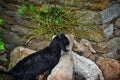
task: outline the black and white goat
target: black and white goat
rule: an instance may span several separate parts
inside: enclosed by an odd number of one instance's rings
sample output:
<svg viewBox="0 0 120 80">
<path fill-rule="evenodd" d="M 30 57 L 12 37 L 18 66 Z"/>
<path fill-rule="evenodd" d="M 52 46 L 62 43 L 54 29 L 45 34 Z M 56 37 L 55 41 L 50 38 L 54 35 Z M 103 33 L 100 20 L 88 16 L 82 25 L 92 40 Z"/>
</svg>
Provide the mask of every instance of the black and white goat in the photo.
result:
<svg viewBox="0 0 120 80">
<path fill-rule="evenodd" d="M 8 72 L 2 71 L 0 71 L 0 73 L 2 73 L 10 75 L 13 77 L 13 80 L 35 80 L 38 75 L 42 74 L 47 71 L 49 71 L 50 72 L 57 64 L 58 63 L 61 56 L 61 52 L 63 51 L 66 52 L 69 50 L 65 49 L 67 48 L 65 47 L 69 45 L 69 41 L 67 37 L 63 34 L 59 34 L 55 36 L 51 42 L 50 45 L 45 48 L 44 49 L 34 53 L 35 54 L 32 54 L 24 58 L 15 65 L 15 67 L 14 67 L 10 70 Z"/>
<path fill-rule="evenodd" d="M 67 37 L 70 43 L 68 47 L 67 45 L 67 48 L 69 51 L 63 54 L 60 59 L 59 62 L 54 68 L 51 72 L 52 73 L 48 76 L 47 80 L 72 80 L 73 78 L 73 68 L 74 62 L 73 64 L 73 60 L 72 56 L 73 58 L 72 54 L 73 50 L 72 52 L 72 47 L 74 40 L 74 36 L 71 34 L 66 34 Z"/>
</svg>

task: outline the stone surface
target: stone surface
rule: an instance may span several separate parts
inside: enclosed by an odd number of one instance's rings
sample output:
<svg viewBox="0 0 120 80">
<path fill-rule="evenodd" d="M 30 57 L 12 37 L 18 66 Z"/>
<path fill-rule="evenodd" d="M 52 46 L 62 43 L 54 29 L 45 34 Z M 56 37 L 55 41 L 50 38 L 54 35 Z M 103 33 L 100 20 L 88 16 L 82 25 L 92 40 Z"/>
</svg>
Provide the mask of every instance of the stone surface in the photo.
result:
<svg viewBox="0 0 120 80">
<path fill-rule="evenodd" d="M 114 32 L 115 36 L 120 37 L 120 29 L 116 29 Z"/>
<path fill-rule="evenodd" d="M 111 24 L 106 28 L 104 29 L 104 33 L 106 37 L 106 38 L 110 38 L 113 34 L 113 28 L 114 30 L 113 24 Z"/>
<path fill-rule="evenodd" d="M 111 20 L 119 16 L 120 16 L 120 4 L 116 3 L 118 4 L 115 4 L 106 9 L 101 12 L 101 14 L 103 22 L 104 23 L 110 22 Z"/>
<path fill-rule="evenodd" d="M 83 38 L 97 42 L 100 42 L 105 40 L 103 33 L 98 31 L 98 32 L 93 30 L 93 31 L 84 30 L 86 31 L 77 30 L 79 31 L 79 34 L 76 34 L 78 38 Z"/>
<path fill-rule="evenodd" d="M 91 2 L 90 8 L 93 10 L 101 10 L 105 9 L 108 5 L 109 4 L 109 0 L 103 0 L 99 1 Z"/>
<path fill-rule="evenodd" d="M 7 54 L 2 54 L 4 55 L 0 55 L 0 60 L 2 61 L 6 61 L 7 59 L 6 58 Z"/>
<path fill-rule="evenodd" d="M 119 48 L 120 50 L 120 37 L 116 38 L 114 38 L 108 41 L 104 42 L 102 42 L 95 45 L 98 46 L 94 48 L 97 48 L 95 50 L 100 53 L 101 53 L 105 54 L 103 55 L 110 58 L 113 58 L 118 59 L 117 54 L 118 53 L 116 53 Z M 109 55 L 109 56 L 108 57 L 108 55 Z"/>
<path fill-rule="evenodd" d="M 4 29 L 2 32 L 3 36 L 2 34 L 2 37 L 5 43 L 10 44 L 19 45 L 24 43 L 25 41 L 21 38 L 15 33 Z"/>
<path fill-rule="evenodd" d="M 79 76 L 75 79 L 78 80 L 82 77 L 79 75 L 84 75 L 85 79 L 86 80 L 104 80 L 104 78 L 101 71 L 96 64 L 92 61 L 82 56 L 77 55 L 79 54 L 73 53 L 72 56 L 73 54 L 74 66 L 74 72 L 78 74 Z"/>
<path fill-rule="evenodd" d="M 34 50 L 40 50 L 46 47 L 49 43 L 50 42 L 45 40 L 43 41 L 42 41 L 38 39 L 33 39 L 35 40 L 31 40 L 28 44 L 27 47 Z"/>
<path fill-rule="evenodd" d="M 86 24 L 90 25 L 88 26 L 93 26 L 97 25 L 97 26 L 103 23 L 102 22 L 101 16 L 99 12 L 87 10 L 82 10 L 84 11 L 77 11 L 77 17 L 79 17 L 79 21 L 80 23 L 85 25 Z"/>
<path fill-rule="evenodd" d="M 115 21 L 115 26 L 116 28 L 120 28 L 120 17 L 116 19 L 118 20 Z"/>
<path fill-rule="evenodd" d="M 11 51 L 18 45 L 10 44 L 5 43 L 5 49 L 9 50 L 10 51 Z"/>
<path fill-rule="evenodd" d="M 15 32 L 19 35 L 27 35 L 27 33 L 29 33 L 27 29 L 23 26 L 19 25 L 14 25 L 11 27 L 11 31 L 14 32 Z"/>
</svg>

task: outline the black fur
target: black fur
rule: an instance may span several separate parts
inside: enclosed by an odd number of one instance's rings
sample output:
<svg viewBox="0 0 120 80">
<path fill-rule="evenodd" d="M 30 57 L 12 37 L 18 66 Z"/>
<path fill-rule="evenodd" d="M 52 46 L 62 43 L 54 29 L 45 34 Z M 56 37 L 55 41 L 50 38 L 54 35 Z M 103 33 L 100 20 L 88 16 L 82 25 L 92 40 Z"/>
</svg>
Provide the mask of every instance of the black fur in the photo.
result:
<svg viewBox="0 0 120 80">
<path fill-rule="evenodd" d="M 60 57 L 61 57 L 61 50 L 65 51 L 63 52 L 69 51 L 66 48 L 67 45 L 69 45 L 69 42 L 67 38 L 64 34 L 58 34 L 60 35 L 56 35 L 56 37 L 51 41 L 50 45 L 45 48 L 42 50 L 32 54 L 26 57 L 22 60 L 17 63 L 15 67 L 14 67 L 8 72 L 6 72 L 0 71 L 0 73 L 3 73 L 8 75 L 10 74 L 14 79 L 12 80 L 34 80 L 39 74 L 43 74 L 46 71 L 50 71 L 55 67 L 58 62 Z"/>
</svg>

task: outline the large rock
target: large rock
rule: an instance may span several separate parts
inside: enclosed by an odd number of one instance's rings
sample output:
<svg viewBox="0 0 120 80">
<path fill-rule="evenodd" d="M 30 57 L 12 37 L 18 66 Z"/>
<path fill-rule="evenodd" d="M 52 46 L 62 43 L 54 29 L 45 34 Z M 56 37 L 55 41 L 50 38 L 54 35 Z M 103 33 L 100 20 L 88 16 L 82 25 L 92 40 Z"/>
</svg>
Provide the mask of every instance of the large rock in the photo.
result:
<svg viewBox="0 0 120 80">
<path fill-rule="evenodd" d="M 27 29 L 23 26 L 19 25 L 14 25 L 11 27 L 11 31 L 14 32 L 15 32 L 19 35 L 24 36 L 22 35 L 27 35 L 29 33 Z"/>
<path fill-rule="evenodd" d="M 2 37 L 5 43 L 10 44 L 18 45 L 23 44 L 24 44 L 25 40 L 24 40 L 17 35 L 16 33 L 3 29 L 2 34 L 3 34 Z"/>
<path fill-rule="evenodd" d="M 101 23 L 102 25 L 102 20 L 101 15 L 99 11 L 98 12 L 96 11 L 85 10 L 81 11 L 78 11 L 76 12 L 77 14 L 78 19 L 79 17 L 79 21 L 81 24 L 85 24 L 81 26 L 87 25 L 85 26 L 92 26 L 90 27 L 94 26 L 98 27 Z"/>
<path fill-rule="evenodd" d="M 99 43 L 97 44 L 96 51 L 100 53 L 104 53 L 104 56 L 107 57 L 116 59 L 120 58 L 118 55 L 117 57 L 118 53 L 116 53 L 119 48 L 120 50 L 120 37 L 116 38 L 114 38 L 108 41 Z"/>
<path fill-rule="evenodd" d="M 2 54 L 4 55 L 0 55 L 0 60 L 2 61 L 6 61 L 7 59 L 6 58 L 7 54 Z"/>
<path fill-rule="evenodd" d="M 111 5 L 110 7 L 102 11 L 101 14 L 103 22 L 104 23 L 110 22 L 111 20 L 119 16 L 120 16 L 120 4 L 118 3 Z"/>
<path fill-rule="evenodd" d="M 74 73 L 78 74 L 78 76 L 76 76 L 76 80 L 80 80 L 80 78 L 84 76 L 84 77 L 86 78 L 81 80 L 104 80 L 104 78 L 102 74 L 102 72 L 94 62 L 82 56 L 80 56 L 77 54 L 73 53 L 72 56 L 73 54 L 74 66 Z M 82 74 L 83 76 L 81 76 Z"/>
<path fill-rule="evenodd" d="M 85 30 L 86 31 L 82 30 L 84 31 L 77 29 L 78 33 L 76 35 L 77 37 L 86 39 L 91 40 L 96 42 L 100 42 L 105 40 L 103 33 L 103 32 L 91 30 L 89 31 L 88 29 L 87 31 Z"/>
<path fill-rule="evenodd" d="M 86 38 L 90 40 L 93 40 L 97 42 L 105 40 L 104 39 L 103 32 L 100 26 L 102 23 L 102 21 L 100 13 L 95 11 L 86 10 L 84 11 L 78 11 L 76 12 L 77 14 L 78 19 L 79 17 L 78 23 L 79 21 L 80 25 L 75 27 L 76 31 L 77 35 L 76 33 L 77 37 L 83 38 Z M 99 28 L 101 29 L 98 29 Z"/>
<path fill-rule="evenodd" d="M 113 34 L 113 28 L 114 30 L 113 24 L 110 24 L 109 26 L 104 29 L 104 33 L 106 38 L 110 38 Z"/>
<path fill-rule="evenodd" d="M 49 41 L 45 40 L 41 41 L 43 40 L 38 39 L 34 39 L 30 41 L 27 45 L 28 48 L 35 50 L 40 50 L 46 47 L 49 43 Z"/>
</svg>

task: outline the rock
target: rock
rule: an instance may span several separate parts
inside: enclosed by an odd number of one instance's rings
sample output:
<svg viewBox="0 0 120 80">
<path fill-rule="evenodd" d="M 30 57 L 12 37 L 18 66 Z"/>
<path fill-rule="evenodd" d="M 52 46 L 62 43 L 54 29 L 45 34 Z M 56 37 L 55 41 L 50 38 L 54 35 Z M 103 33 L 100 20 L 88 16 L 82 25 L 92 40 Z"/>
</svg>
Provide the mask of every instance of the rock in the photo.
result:
<svg viewBox="0 0 120 80">
<path fill-rule="evenodd" d="M 101 27 L 98 31 L 94 29 L 98 28 L 98 25 L 99 27 L 101 23 L 102 25 L 102 20 L 99 12 L 86 10 L 84 11 L 77 11 L 76 14 L 77 12 L 77 17 L 79 17 L 79 20 L 77 21 L 79 21 L 81 25 L 75 27 L 76 31 L 76 32 L 77 37 L 84 38 L 88 38 L 86 39 L 97 41 L 95 42 L 103 41 L 104 40 L 103 31 L 102 32 Z"/>
<path fill-rule="evenodd" d="M 78 56 L 80 55 L 74 53 L 73 55 L 74 65 L 74 73 L 78 74 L 79 76 L 76 77 L 76 80 L 78 80 L 82 77 L 79 75 L 83 75 L 82 78 L 84 75 L 85 79 L 86 80 L 104 80 L 104 78 L 102 74 L 102 72 L 94 62 L 82 56 Z"/>
<path fill-rule="evenodd" d="M 116 51 L 117 53 L 117 49 L 120 49 L 120 37 L 116 38 L 114 38 L 108 41 L 104 42 L 98 43 L 96 49 L 95 50 L 100 53 L 104 53 L 104 56 L 107 57 L 111 58 L 118 59 L 117 55 Z"/>
<path fill-rule="evenodd" d="M 3 29 L 2 34 L 3 34 L 2 37 L 5 43 L 10 44 L 17 45 L 24 44 L 25 40 L 21 39 L 16 33 Z"/>
<path fill-rule="evenodd" d="M 11 51 L 10 55 L 11 63 L 10 61 L 9 69 L 13 67 L 13 65 L 14 67 L 16 63 L 21 60 L 25 57 L 37 51 L 31 50 L 31 49 L 20 46 L 15 48 Z"/>
<path fill-rule="evenodd" d="M 105 41 L 103 40 L 105 39 L 103 33 L 104 32 L 97 31 L 99 32 L 92 30 L 94 31 L 90 30 L 92 31 L 86 30 L 88 31 L 84 30 L 86 31 L 82 30 L 84 31 L 81 30 L 77 30 L 80 32 L 77 34 L 76 33 L 77 37 L 86 39 L 91 40 L 97 42 Z"/>
<path fill-rule="evenodd" d="M 19 17 L 18 21 L 16 17 L 15 19 L 17 23 L 18 24 L 23 26 L 27 28 L 32 28 L 36 27 L 36 24 L 31 22 L 31 21 L 26 19 L 20 18 Z"/>
<path fill-rule="evenodd" d="M 34 50 L 40 50 L 44 48 L 48 45 L 49 41 L 46 40 L 42 41 L 39 39 L 33 39 L 35 40 L 31 40 L 28 44 L 27 47 Z"/>
<path fill-rule="evenodd" d="M 114 32 L 115 36 L 120 37 L 120 29 L 116 29 Z"/>
<path fill-rule="evenodd" d="M 118 18 L 117 18 L 115 22 L 115 26 L 116 28 L 120 28 L 120 17 Z"/>
<path fill-rule="evenodd" d="M 103 22 L 104 23 L 110 22 L 111 20 L 119 16 L 120 16 L 120 4 L 117 3 L 113 5 L 106 9 L 102 11 L 101 10 L 101 14 Z"/>
<path fill-rule="evenodd" d="M 115 52 L 108 52 L 107 54 L 103 54 L 104 57 L 109 58 L 116 59 L 120 59 L 120 55 L 119 57 L 118 54 Z"/>
<path fill-rule="evenodd" d="M 0 60 L 2 61 L 6 61 L 7 59 L 6 58 L 7 54 L 2 54 L 4 55 L 0 55 Z"/>
<path fill-rule="evenodd" d="M 118 48 L 116 52 L 118 60 L 120 61 L 120 48 L 119 49 Z"/>
<path fill-rule="evenodd" d="M 9 16 L 11 16 L 11 19 L 17 24 L 21 23 L 22 25 L 21 21 L 23 21 L 24 22 L 21 15 L 16 11 L 6 11 L 5 13 Z"/>
<path fill-rule="evenodd" d="M 107 43 L 108 44 L 114 45 L 110 47 L 112 48 L 109 48 L 109 52 L 108 50 L 106 54 L 103 54 L 103 56 L 108 58 L 119 59 L 120 61 L 120 53 L 119 55 L 120 49 L 119 51 L 120 47 L 120 40 L 119 42 L 120 38 L 116 38 Z M 111 45 L 106 45 L 109 46 Z M 111 50 L 110 51 L 110 49 L 111 49 Z"/>
<path fill-rule="evenodd" d="M 27 35 L 27 33 L 29 33 L 27 29 L 24 27 L 20 25 L 14 25 L 11 27 L 11 31 L 14 32 L 15 32 L 19 35 Z"/>
<path fill-rule="evenodd" d="M 111 24 L 106 28 L 104 29 L 104 33 L 106 37 L 106 38 L 110 38 L 113 34 L 113 27 L 114 29 L 113 24 Z"/>
<path fill-rule="evenodd" d="M 93 10 L 101 10 L 105 9 L 108 5 L 109 4 L 109 0 L 103 0 L 99 1 L 91 2 L 90 8 Z"/>
<path fill-rule="evenodd" d="M 5 49 L 10 50 L 8 51 L 12 51 L 16 46 L 17 45 L 9 44 L 5 43 Z"/>
<path fill-rule="evenodd" d="M 14 24 L 16 23 L 10 18 L 12 17 L 10 17 L 5 13 L 3 14 L 0 15 L 0 16 L 4 21 L 4 23 L 11 24 L 9 25 Z"/>
<path fill-rule="evenodd" d="M 77 11 L 76 14 L 77 12 L 77 17 L 79 17 L 79 20 L 78 21 L 82 24 L 84 24 L 82 26 L 86 25 L 84 26 L 91 26 L 89 27 L 94 26 L 98 27 L 101 23 L 102 25 L 102 20 L 101 15 L 99 11 L 97 12 L 95 11 L 86 10 L 82 11 Z"/>
</svg>

